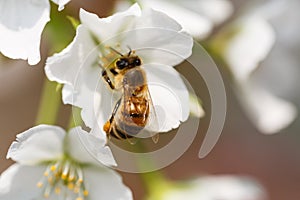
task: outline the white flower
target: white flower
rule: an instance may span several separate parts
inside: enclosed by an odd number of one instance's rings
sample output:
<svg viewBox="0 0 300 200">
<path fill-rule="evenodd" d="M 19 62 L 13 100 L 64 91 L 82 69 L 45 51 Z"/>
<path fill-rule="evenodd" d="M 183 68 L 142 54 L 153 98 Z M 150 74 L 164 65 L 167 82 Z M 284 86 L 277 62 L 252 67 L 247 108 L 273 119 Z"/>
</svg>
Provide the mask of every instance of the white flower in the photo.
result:
<svg viewBox="0 0 300 200">
<path fill-rule="evenodd" d="M 17 200 L 48 199 L 81 200 L 88 199 L 92 200 L 107 199 L 117 200 L 126 199 L 132 199 L 130 190 L 122 184 L 120 176 L 112 170 L 102 164 L 115 165 L 110 149 L 105 146 L 105 139 L 95 138 L 84 131 L 79 127 L 73 129 L 67 134 L 59 127 L 47 125 L 40 125 L 17 135 L 17 141 L 13 142 L 6 157 L 18 162 L 2 173 L 0 180 L 0 200 Z M 103 164 L 93 158 L 80 142 L 89 142 L 90 150 L 95 152 L 98 158 Z"/>
<path fill-rule="evenodd" d="M 180 122 L 184 121 L 188 118 L 189 112 L 189 95 L 185 85 L 178 72 L 172 67 L 178 64 L 191 55 L 193 43 L 192 37 L 185 33 L 180 25 L 168 16 L 160 12 L 150 9 L 142 11 L 136 3 L 126 11 L 115 14 L 107 18 L 99 18 L 93 14 L 80 9 L 80 19 L 82 24 L 78 26 L 76 36 L 72 43 L 64 50 L 60 53 L 55 55 L 47 60 L 46 67 L 46 75 L 50 80 L 65 84 L 63 90 L 63 99 L 64 103 L 72 104 L 82 108 L 82 117 L 85 123 L 90 127 L 94 127 L 97 123 L 101 129 L 110 116 L 119 94 L 115 95 L 109 88 L 101 77 L 102 69 L 98 63 L 100 62 L 105 68 L 109 62 L 105 60 L 115 55 L 109 47 L 112 47 L 124 54 L 128 53 L 129 47 L 134 50 L 136 55 L 140 57 L 143 63 L 142 67 L 146 73 L 148 83 L 148 87 L 153 101 L 154 106 L 158 106 L 162 109 L 156 111 L 157 116 L 161 132 L 168 131 L 179 126 Z M 111 60 L 115 60 L 114 56 Z"/>
<path fill-rule="evenodd" d="M 285 32 L 286 28 L 283 27 L 275 31 L 270 22 L 274 12 L 279 13 L 283 11 L 282 1 L 271 1 L 262 8 L 252 10 L 240 20 L 235 23 L 234 28 L 237 32 L 229 41 L 224 52 L 224 57 L 229 66 L 237 84 L 235 84 L 238 97 L 250 118 L 261 132 L 269 134 L 276 133 L 290 124 L 296 118 L 296 109 L 294 105 L 280 97 L 284 93 L 280 93 L 278 89 L 285 85 L 288 80 L 294 76 L 295 71 L 293 62 L 289 57 L 284 49 L 280 45 L 287 42 L 280 37 L 281 32 Z M 272 85 L 273 89 L 269 88 L 266 83 L 273 78 Z M 281 24 L 282 26 L 291 21 L 296 21 L 293 19 Z M 277 11 L 274 6 L 274 2 L 277 2 Z M 284 20 L 285 13 L 280 20 Z M 285 78 L 280 77 L 285 74 Z"/>
<path fill-rule="evenodd" d="M 250 179 L 245 177 L 241 177 L 229 176 L 224 175 L 222 176 L 211 176 L 201 177 L 191 181 L 187 182 L 182 182 L 177 189 L 175 188 L 165 193 L 162 199 L 165 200 L 180 200 L 184 199 L 195 200 L 218 200 L 216 199 L 225 200 L 265 200 L 266 198 L 264 191 L 256 182 Z"/>
<path fill-rule="evenodd" d="M 29 65 L 36 65 L 40 60 L 40 45 L 41 35 L 44 28 L 47 23 L 50 19 L 50 5 L 49 0 L 0 0 L 0 52 L 6 56 L 13 59 L 21 59 L 28 60 Z M 63 9 L 65 4 L 66 4 L 71 0 L 53 0 L 53 2 L 59 5 L 59 10 Z"/>
<path fill-rule="evenodd" d="M 194 38 L 199 39 L 204 39 L 210 34 L 213 29 L 215 25 L 218 25 L 223 22 L 230 17 L 233 12 L 233 7 L 230 1 L 226 0 L 190 0 L 186 1 L 176 0 L 139 0 L 138 2 L 143 6 L 147 7 L 151 7 L 165 13 L 166 14 L 173 18 L 182 25 L 184 29 L 191 34 Z M 128 7 L 128 3 L 125 1 L 119 1 L 117 10 L 121 10 L 125 7 Z"/>
</svg>

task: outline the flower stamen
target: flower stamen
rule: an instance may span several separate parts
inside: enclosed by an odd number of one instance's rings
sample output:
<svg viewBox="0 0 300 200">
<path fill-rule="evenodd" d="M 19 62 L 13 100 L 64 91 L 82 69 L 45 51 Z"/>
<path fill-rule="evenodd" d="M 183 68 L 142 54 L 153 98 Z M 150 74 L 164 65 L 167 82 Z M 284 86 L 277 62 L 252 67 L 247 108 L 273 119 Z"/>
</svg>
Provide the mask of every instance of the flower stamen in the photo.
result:
<svg viewBox="0 0 300 200">
<path fill-rule="evenodd" d="M 42 182 L 38 182 L 37 185 L 38 188 L 42 188 L 44 184 Z"/>
<path fill-rule="evenodd" d="M 64 160 L 63 162 L 59 161 L 55 163 L 50 164 L 46 169 L 43 179 L 37 183 L 37 188 L 44 188 L 43 196 L 46 198 L 50 197 L 52 192 L 58 195 L 62 195 L 62 189 L 67 189 L 77 196 L 74 199 L 84 200 L 87 195 L 88 197 L 88 192 L 84 186 L 84 178 L 82 168 L 73 161 L 69 160 Z M 67 192 L 64 192 L 64 194 L 73 195 Z"/>
<path fill-rule="evenodd" d="M 61 192 L 61 188 L 60 187 L 56 187 L 55 189 L 55 193 L 59 195 Z"/>
<path fill-rule="evenodd" d="M 61 177 L 63 180 L 66 180 L 68 176 L 70 168 L 70 164 L 72 164 L 68 161 L 67 160 L 62 174 Z"/>
</svg>

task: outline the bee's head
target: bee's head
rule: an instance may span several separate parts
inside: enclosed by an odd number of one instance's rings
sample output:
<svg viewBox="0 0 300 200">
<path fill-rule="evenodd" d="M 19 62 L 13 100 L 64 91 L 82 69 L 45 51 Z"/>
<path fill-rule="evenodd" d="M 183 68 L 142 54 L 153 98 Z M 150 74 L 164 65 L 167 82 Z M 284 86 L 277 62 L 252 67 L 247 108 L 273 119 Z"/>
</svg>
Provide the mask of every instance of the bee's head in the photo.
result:
<svg viewBox="0 0 300 200">
<path fill-rule="evenodd" d="M 134 55 L 129 55 L 131 56 L 124 56 L 120 58 L 116 61 L 116 67 L 120 70 L 136 67 L 141 66 L 142 62 L 140 58 L 139 57 Z"/>
<path fill-rule="evenodd" d="M 129 66 L 129 62 L 127 58 L 121 58 L 119 59 L 118 59 L 116 63 L 116 67 L 120 70 L 127 68 Z"/>
</svg>

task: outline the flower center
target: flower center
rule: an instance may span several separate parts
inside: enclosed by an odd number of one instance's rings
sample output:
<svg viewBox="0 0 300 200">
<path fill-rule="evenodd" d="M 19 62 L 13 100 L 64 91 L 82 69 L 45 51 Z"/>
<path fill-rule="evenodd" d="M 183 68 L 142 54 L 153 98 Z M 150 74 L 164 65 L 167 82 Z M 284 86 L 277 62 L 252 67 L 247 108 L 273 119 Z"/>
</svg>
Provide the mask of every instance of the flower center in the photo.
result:
<svg viewBox="0 0 300 200">
<path fill-rule="evenodd" d="M 80 166 L 76 163 L 67 159 L 66 161 L 58 161 L 49 165 L 44 173 L 42 180 L 37 183 L 37 187 L 42 188 L 44 193 L 43 194 L 45 198 L 48 198 L 53 192 L 57 195 L 70 196 L 75 196 L 75 200 L 85 200 L 88 195 L 88 190 L 86 190 L 84 183 L 84 179 L 82 170 Z"/>
</svg>

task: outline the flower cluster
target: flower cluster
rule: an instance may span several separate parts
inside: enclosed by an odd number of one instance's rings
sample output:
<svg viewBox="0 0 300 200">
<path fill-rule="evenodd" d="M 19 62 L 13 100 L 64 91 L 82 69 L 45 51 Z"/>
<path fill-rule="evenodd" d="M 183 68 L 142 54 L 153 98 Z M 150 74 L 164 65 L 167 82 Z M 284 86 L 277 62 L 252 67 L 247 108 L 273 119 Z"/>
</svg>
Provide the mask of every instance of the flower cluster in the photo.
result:
<svg viewBox="0 0 300 200">
<path fill-rule="evenodd" d="M 39 125 L 24 132 L 18 135 L 16 140 L 10 147 L 7 156 L 17 162 L 2 174 L 0 180 L 0 197 L 5 200 L 12 199 L 16 200 L 33 199 L 74 199 L 78 200 L 91 199 L 97 199 L 101 197 L 112 199 L 133 199 L 130 190 L 122 184 L 120 177 L 112 170 L 106 167 L 105 165 L 111 166 L 116 164 L 109 148 L 105 144 L 105 138 L 96 138 L 90 135 L 79 127 L 73 128 L 67 134 L 61 127 L 46 125 Z M 89 145 L 93 145 L 93 149 L 98 156 L 96 160 L 84 147 L 81 140 L 90 141 Z"/>
<path fill-rule="evenodd" d="M 179 74 L 173 67 L 183 61 L 192 54 L 193 38 L 183 31 L 181 25 L 163 13 L 150 9 L 141 10 L 137 3 L 125 11 L 106 18 L 101 18 L 82 9 L 80 11 L 80 18 L 81 24 L 77 27 L 75 39 L 66 49 L 50 58 L 47 61 L 45 70 L 49 80 L 64 84 L 62 91 L 63 97 L 63 102 L 82 108 L 82 118 L 86 125 L 91 129 L 89 133 L 78 127 L 71 129 L 67 134 L 62 128 L 49 125 L 39 125 L 24 132 L 17 136 L 17 140 L 12 144 L 6 156 L 17 162 L 1 175 L 1 187 L 0 198 L 5 199 L 33 199 L 37 198 L 60 199 L 74 199 L 78 200 L 103 198 L 108 199 L 132 199 L 132 195 L 129 189 L 123 185 L 119 176 L 112 170 L 106 167 L 116 165 L 110 149 L 106 145 L 108 141 L 102 128 L 112 112 L 111 102 L 114 98 L 114 94 L 101 79 L 102 71 L 117 57 L 113 53 L 126 54 L 130 51 L 141 59 L 147 79 L 148 90 L 156 107 L 160 106 L 165 113 L 157 113 L 158 121 L 161 122 L 156 132 L 165 132 L 177 127 L 189 117 L 189 94 L 184 83 Z M 35 54 L 17 55 L 13 58 L 28 58 L 30 64 L 35 64 L 39 59 L 35 48 Z M 160 93 L 166 94 L 163 98 Z M 22 187 L 24 181 L 28 182 Z"/>
<path fill-rule="evenodd" d="M 199 117 L 204 115 L 197 97 L 193 96 L 187 82 L 175 67 L 185 61 L 192 55 L 195 41 L 203 42 L 212 55 L 217 56 L 223 66 L 229 69 L 234 90 L 245 112 L 260 132 L 270 134 L 278 132 L 293 122 L 297 115 L 296 106 L 284 99 L 285 93 L 296 80 L 298 58 L 281 50 L 283 49 L 296 55 L 298 52 L 299 34 L 294 34 L 299 26 L 283 22 L 284 18 L 293 23 L 295 17 L 290 10 L 300 8 L 299 2 L 293 0 L 283 3 L 276 0 L 270 0 L 262 6 L 254 4 L 248 11 L 242 14 L 237 13 L 237 21 L 232 15 L 235 8 L 229 0 L 192 0 L 188 1 L 154 0 L 141 0 L 131 6 L 129 2 L 121 1 L 116 2 L 116 10 L 120 11 L 108 17 L 101 18 L 83 8 L 79 8 L 79 21 L 72 16 L 68 18 L 73 23 L 75 36 L 72 42 L 60 52 L 48 57 L 45 64 L 45 73 L 48 81 L 56 82 L 58 91 L 62 93 L 62 102 L 71 105 L 80 110 L 79 122 L 71 123 L 67 131 L 53 123 L 48 124 L 42 123 L 19 134 L 8 150 L 7 158 L 16 162 L 0 175 L 0 199 L 7 200 L 57 199 L 66 200 L 132 200 L 133 195 L 130 189 L 123 183 L 120 175 L 112 168 L 118 165 L 113 150 L 109 145 L 112 137 L 132 143 L 131 138 L 145 137 L 138 132 L 150 132 L 154 142 L 158 142 L 158 134 L 176 129 L 189 118 L 190 114 Z M 46 25 L 50 20 L 50 8 L 57 5 L 60 12 L 71 0 L 0 0 L 0 53 L 9 58 L 27 60 L 29 65 L 37 65 L 41 59 L 40 46 L 42 34 Z M 261 200 L 266 199 L 262 187 L 248 178 L 225 176 L 207 176 L 188 182 L 152 181 L 156 184 L 148 186 L 150 193 L 148 199 L 203 199 L 207 200 L 220 199 L 236 200 L 245 199 Z M 50 98 L 45 98 L 41 104 L 46 106 L 54 104 Z M 274 83 L 282 76 L 285 80 L 274 88 Z M 143 165 L 153 163 L 147 160 Z M 154 188 L 159 191 L 150 191 Z"/>
</svg>

